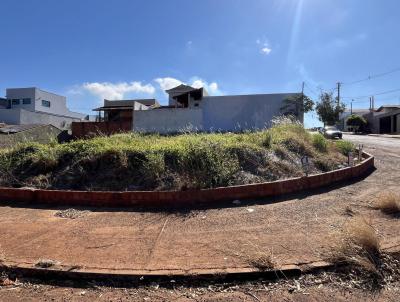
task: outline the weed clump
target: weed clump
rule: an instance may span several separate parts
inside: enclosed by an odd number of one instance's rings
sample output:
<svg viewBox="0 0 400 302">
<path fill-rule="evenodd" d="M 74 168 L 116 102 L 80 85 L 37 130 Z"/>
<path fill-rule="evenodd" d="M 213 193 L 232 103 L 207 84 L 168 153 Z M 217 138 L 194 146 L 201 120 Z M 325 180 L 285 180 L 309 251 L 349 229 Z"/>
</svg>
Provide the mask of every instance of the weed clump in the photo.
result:
<svg viewBox="0 0 400 302">
<path fill-rule="evenodd" d="M 342 140 L 340 140 L 336 142 L 336 146 L 343 155 L 348 156 L 350 152 L 354 151 L 355 149 L 355 147 L 353 143 L 348 141 Z"/>
<path fill-rule="evenodd" d="M 327 151 L 328 143 L 326 139 L 322 134 L 318 133 L 313 135 L 312 140 L 313 146 L 320 152 L 325 152 Z"/>
</svg>

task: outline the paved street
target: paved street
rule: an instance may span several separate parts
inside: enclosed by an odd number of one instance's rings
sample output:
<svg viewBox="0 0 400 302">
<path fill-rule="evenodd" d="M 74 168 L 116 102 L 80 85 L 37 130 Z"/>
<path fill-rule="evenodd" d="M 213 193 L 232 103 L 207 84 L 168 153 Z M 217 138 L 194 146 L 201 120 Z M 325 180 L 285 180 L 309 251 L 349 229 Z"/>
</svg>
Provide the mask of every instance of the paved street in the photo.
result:
<svg viewBox="0 0 400 302">
<path fill-rule="evenodd" d="M 391 152 L 398 153 L 400 156 L 400 139 L 374 136 L 360 135 L 354 135 L 344 134 L 343 138 L 346 140 L 354 141 L 352 142 L 359 144 L 364 144 L 364 147 L 368 148 L 372 150 L 378 149 L 379 150 L 387 150 Z"/>
</svg>

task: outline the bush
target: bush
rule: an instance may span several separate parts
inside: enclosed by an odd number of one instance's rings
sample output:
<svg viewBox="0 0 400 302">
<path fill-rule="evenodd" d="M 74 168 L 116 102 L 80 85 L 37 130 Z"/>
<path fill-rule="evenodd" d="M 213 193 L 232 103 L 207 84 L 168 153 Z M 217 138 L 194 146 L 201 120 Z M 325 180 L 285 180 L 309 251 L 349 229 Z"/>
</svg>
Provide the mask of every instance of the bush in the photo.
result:
<svg viewBox="0 0 400 302">
<path fill-rule="evenodd" d="M 350 152 L 354 151 L 355 149 L 355 147 L 353 143 L 348 141 L 342 140 L 336 142 L 336 146 L 342 154 L 348 156 Z"/>
<path fill-rule="evenodd" d="M 313 145 L 318 151 L 322 152 L 326 152 L 327 150 L 328 143 L 324 136 L 322 134 L 318 133 L 313 135 L 312 140 Z"/>
<path fill-rule="evenodd" d="M 378 210 L 379 208 L 383 213 L 388 214 L 399 214 L 400 212 L 400 194 L 396 194 L 391 192 L 387 192 L 382 194 L 376 199 L 375 206 Z"/>
</svg>

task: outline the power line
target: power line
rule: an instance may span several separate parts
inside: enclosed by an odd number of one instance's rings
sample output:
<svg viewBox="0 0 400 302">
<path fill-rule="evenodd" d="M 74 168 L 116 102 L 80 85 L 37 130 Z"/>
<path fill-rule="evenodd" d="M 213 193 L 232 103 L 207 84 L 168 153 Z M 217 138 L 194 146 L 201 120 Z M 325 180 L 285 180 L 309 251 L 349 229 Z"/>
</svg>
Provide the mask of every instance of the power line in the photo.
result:
<svg viewBox="0 0 400 302">
<path fill-rule="evenodd" d="M 400 71 L 400 67 L 389 71 L 373 75 L 369 76 L 366 78 L 350 82 L 341 83 L 344 85 L 351 85 L 366 81 L 376 78 L 382 77 L 392 73 L 398 72 Z"/>
<path fill-rule="evenodd" d="M 395 89 L 381 92 L 377 93 L 372 93 L 368 95 L 352 97 L 343 97 L 341 98 L 354 99 L 359 99 L 368 97 L 373 96 L 382 95 L 391 93 L 400 91 L 400 87 L 399 89 Z"/>
<path fill-rule="evenodd" d="M 315 90 L 310 87 L 307 82 L 304 82 L 305 86 L 306 87 L 307 87 L 310 92 L 316 96 L 320 96 L 319 95 L 316 91 L 315 93 Z"/>
</svg>

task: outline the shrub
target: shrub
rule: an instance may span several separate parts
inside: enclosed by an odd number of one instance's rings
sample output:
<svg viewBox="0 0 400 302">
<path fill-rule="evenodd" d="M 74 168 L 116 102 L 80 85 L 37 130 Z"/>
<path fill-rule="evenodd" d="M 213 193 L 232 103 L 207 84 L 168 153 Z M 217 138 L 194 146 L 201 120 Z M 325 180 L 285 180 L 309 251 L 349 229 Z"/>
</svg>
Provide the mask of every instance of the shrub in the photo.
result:
<svg viewBox="0 0 400 302">
<path fill-rule="evenodd" d="M 379 196 L 378 197 L 375 203 L 375 208 L 380 209 L 383 213 L 390 214 L 399 214 L 400 212 L 400 195 L 390 192 L 388 193 L 384 193 Z"/>
<path fill-rule="evenodd" d="M 324 136 L 322 134 L 318 133 L 312 136 L 312 141 L 313 145 L 318 151 L 322 152 L 326 152 L 327 150 L 328 143 Z"/>
<path fill-rule="evenodd" d="M 345 263 L 354 265 L 372 273 L 377 273 L 377 267 L 380 261 L 380 243 L 374 228 L 363 217 L 355 216 L 345 224 L 341 235 L 336 240 L 333 253 L 330 259 L 332 262 L 339 263 Z"/>
<path fill-rule="evenodd" d="M 353 143 L 348 141 L 342 140 L 340 140 L 336 142 L 336 146 L 342 154 L 348 156 L 349 153 L 355 150 L 355 147 Z"/>
</svg>

